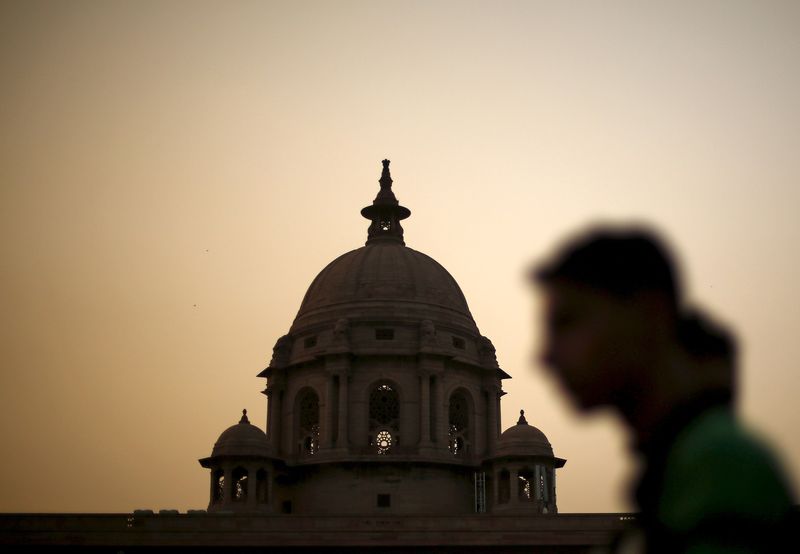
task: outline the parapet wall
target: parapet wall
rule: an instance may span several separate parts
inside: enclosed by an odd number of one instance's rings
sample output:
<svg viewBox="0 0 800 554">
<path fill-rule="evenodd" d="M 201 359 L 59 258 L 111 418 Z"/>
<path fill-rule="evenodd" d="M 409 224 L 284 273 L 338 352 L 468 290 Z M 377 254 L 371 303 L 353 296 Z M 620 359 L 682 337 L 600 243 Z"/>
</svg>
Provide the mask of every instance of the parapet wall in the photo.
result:
<svg viewBox="0 0 800 554">
<path fill-rule="evenodd" d="M 426 552 L 448 551 L 493 552 L 589 552 L 593 547 L 605 545 L 635 517 L 628 514 L 566 514 L 535 516 L 492 515 L 488 514 L 461 516 L 334 516 L 262 515 L 216 513 L 178 514 L 0 514 L 0 545 L 37 550 L 59 550 L 64 547 L 97 547 L 104 549 L 152 549 L 164 551 L 187 547 L 244 551 L 279 552 L 308 550 L 334 552 L 355 548 L 360 552 L 378 550 L 382 552 L 407 551 L 424 547 Z"/>
</svg>

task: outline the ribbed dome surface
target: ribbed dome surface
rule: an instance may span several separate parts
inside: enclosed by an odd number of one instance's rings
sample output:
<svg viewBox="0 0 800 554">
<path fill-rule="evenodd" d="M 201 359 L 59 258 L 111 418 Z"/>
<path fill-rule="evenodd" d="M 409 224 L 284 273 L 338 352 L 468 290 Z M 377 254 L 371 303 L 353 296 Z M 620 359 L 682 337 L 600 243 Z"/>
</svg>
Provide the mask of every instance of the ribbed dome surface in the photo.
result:
<svg viewBox="0 0 800 554">
<path fill-rule="evenodd" d="M 345 253 L 326 266 L 313 281 L 308 289 L 292 327 L 292 332 L 310 323 L 334 320 L 338 317 L 352 316 L 354 306 L 369 312 L 370 307 L 376 308 L 390 302 L 394 314 L 403 313 L 423 319 L 438 319 L 437 314 L 444 315 L 477 333 L 477 329 L 462 291 L 452 276 L 437 262 L 429 256 L 397 243 L 376 243 Z M 390 315 L 383 306 L 382 312 L 384 316 Z"/>
</svg>

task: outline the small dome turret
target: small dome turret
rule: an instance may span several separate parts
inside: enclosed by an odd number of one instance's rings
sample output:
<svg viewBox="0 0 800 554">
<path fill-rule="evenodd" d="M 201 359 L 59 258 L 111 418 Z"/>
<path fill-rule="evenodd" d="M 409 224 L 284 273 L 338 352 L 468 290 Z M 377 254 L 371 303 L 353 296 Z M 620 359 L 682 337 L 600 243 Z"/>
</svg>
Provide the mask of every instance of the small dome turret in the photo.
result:
<svg viewBox="0 0 800 554">
<path fill-rule="evenodd" d="M 520 416 L 517 424 L 503 432 L 498 440 L 495 455 L 499 456 L 529 455 L 540 456 L 553 457 L 553 450 L 551 445 L 543 432 L 537 428 L 528 424 L 524 414 L 524 410 L 520 410 Z"/>
<path fill-rule="evenodd" d="M 212 457 L 227 456 L 259 456 L 263 457 L 268 456 L 268 444 L 266 434 L 260 429 L 250 423 L 245 409 L 239 423 L 232 426 L 225 430 L 220 436 L 214 445 L 212 452 Z"/>
</svg>

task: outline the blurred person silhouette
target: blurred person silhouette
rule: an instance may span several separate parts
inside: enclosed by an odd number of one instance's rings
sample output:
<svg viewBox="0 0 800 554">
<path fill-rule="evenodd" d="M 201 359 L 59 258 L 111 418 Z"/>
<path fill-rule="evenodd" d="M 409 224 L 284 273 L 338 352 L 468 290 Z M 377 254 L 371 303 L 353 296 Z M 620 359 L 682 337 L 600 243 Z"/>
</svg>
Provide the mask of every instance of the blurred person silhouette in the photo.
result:
<svg viewBox="0 0 800 554">
<path fill-rule="evenodd" d="M 532 277 L 543 293 L 543 340 L 541 359 L 582 413 L 609 406 L 619 413 L 631 433 L 633 450 L 643 458 L 643 470 L 631 493 L 639 511 L 635 528 L 619 537 L 614 547 L 617 552 L 721 553 L 771 552 L 781 550 L 780 542 L 786 537 L 793 504 L 788 482 L 773 453 L 739 422 L 734 409 L 736 386 L 736 342 L 732 334 L 700 311 L 684 305 L 682 289 L 674 259 L 662 240 L 649 228 L 629 227 L 598 227 L 571 240 L 548 261 L 533 270 Z"/>
</svg>

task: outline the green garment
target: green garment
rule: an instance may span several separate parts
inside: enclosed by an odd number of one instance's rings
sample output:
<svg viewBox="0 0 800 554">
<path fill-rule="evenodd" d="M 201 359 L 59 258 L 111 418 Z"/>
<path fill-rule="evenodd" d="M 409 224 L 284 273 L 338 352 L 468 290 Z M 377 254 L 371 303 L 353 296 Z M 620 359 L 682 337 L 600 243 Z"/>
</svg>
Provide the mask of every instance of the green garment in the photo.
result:
<svg viewBox="0 0 800 554">
<path fill-rule="evenodd" d="M 667 454 L 656 517 L 668 535 L 678 538 L 687 553 L 696 554 L 761 552 L 771 548 L 770 543 L 784 533 L 792 505 L 792 498 L 783 472 L 771 452 L 739 424 L 729 408 L 718 406 L 701 413 L 677 434 Z"/>
</svg>

